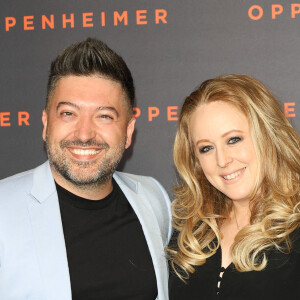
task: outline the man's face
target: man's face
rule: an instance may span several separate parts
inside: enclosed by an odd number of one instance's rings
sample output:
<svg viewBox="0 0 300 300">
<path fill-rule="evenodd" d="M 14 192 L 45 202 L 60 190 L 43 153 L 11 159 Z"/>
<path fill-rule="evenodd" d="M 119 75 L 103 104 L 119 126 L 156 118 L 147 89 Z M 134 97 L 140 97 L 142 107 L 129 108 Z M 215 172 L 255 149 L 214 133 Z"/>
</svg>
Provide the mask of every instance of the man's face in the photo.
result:
<svg viewBox="0 0 300 300">
<path fill-rule="evenodd" d="M 101 185 L 109 180 L 121 158 L 124 150 L 130 146 L 135 120 L 128 117 L 128 110 L 124 92 L 120 84 L 109 79 L 97 76 L 70 76 L 62 77 L 58 82 L 52 95 L 48 110 L 43 112 L 43 138 L 46 143 L 47 152 L 53 174 L 55 179 L 61 176 L 73 184 L 80 186 L 95 184 Z"/>
</svg>

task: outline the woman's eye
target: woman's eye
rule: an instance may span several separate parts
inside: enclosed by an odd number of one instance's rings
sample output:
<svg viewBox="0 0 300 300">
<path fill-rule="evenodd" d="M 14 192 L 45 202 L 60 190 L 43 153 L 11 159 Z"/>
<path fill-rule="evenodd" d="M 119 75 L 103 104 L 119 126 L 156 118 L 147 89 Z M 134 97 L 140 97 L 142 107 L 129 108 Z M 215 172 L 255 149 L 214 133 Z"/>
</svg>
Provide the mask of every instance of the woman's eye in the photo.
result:
<svg viewBox="0 0 300 300">
<path fill-rule="evenodd" d="M 228 143 L 230 144 L 234 144 L 242 140 L 242 138 L 238 137 L 233 137 L 229 139 Z"/>
<path fill-rule="evenodd" d="M 200 154 L 201 153 L 206 153 L 212 149 L 214 148 L 211 146 L 205 146 L 199 149 Z"/>
</svg>

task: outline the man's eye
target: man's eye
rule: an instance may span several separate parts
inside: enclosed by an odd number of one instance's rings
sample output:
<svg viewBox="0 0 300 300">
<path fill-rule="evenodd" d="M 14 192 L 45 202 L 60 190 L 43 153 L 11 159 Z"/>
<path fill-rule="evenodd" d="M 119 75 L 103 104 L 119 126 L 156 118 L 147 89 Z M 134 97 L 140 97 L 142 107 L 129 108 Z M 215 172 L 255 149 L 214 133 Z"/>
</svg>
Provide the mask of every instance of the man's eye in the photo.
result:
<svg viewBox="0 0 300 300">
<path fill-rule="evenodd" d="M 109 115 L 101 115 L 100 118 L 107 119 L 113 119 L 113 117 Z"/>
<path fill-rule="evenodd" d="M 74 114 L 71 112 L 61 112 L 62 117 L 63 116 L 68 116 L 66 117 L 71 116 Z"/>
<path fill-rule="evenodd" d="M 200 154 L 201 153 L 206 153 L 212 149 L 213 149 L 213 146 L 205 146 L 199 149 Z"/>
<path fill-rule="evenodd" d="M 228 142 L 229 144 L 233 144 L 237 143 L 243 139 L 239 137 L 233 137 L 231 138 L 230 138 Z"/>
</svg>

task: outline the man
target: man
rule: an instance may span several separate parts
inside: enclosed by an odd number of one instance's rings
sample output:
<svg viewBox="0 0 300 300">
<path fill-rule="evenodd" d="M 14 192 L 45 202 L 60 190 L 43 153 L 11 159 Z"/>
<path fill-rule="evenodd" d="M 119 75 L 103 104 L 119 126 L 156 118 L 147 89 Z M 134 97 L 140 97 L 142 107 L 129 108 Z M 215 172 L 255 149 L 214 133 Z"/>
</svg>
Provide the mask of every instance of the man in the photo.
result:
<svg viewBox="0 0 300 300">
<path fill-rule="evenodd" d="M 130 146 L 136 120 L 132 116 L 134 96 L 134 86 L 130 72 L 122 58 L 100 41 L 90 38 L 82 42 L 72 45 L 59 54 L 51 66 L 48 85 L 46 106 L 42 116 L 43 126 L 43 136 L 49 161 L 33 170 L 2 180 L 0 186 L 0 299 L 37 299 L 61 300 L 76 299 L 139 299 L 168 299 L 167 290 L 167 265 L 164 253 L 164 248 L 168 242 L 171 232 L 168 196 L 160 184 L 152 178 L 115 172 L 124 150 Z"/>
</svg>

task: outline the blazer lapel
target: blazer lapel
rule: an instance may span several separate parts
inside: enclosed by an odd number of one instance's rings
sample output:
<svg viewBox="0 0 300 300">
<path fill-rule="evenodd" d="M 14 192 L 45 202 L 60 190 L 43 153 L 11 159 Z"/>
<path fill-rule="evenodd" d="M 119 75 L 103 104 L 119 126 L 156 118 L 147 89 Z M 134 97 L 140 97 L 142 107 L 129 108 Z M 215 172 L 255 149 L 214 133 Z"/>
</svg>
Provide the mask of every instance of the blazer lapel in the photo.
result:
<svg viewBox="0 0 300 300">
<path fill-rule="evenodd" d="M 147 200 L 141 184 L 126 177 L 122 176 L 122 179 L 118 174 L 114 173 L 114 178 L 127 198 L 127 199 L 134 210 L 141 224 L 149 249 L 153 262 L 156 275 L 158 290 L 158 299 L 167 299 L 167 291 L 168 269 L 164 251 L 164 247 L 160 229 L 155 215 L 149 202 L 149 198 Z"/>
<path fill-rule="evenodd" d="M 48 162 L 35 169 L 33 176 L 33 184 L 28 201 L 28 208 L 31 219 L 34 237 L 36 242 L 36 246 L 41 275 L 46 293 L 48 299 L 54 300 L 58 299 L 71 300 L 71 290 L 69 273 L 67 257 L 60 211 L 55 185 Z"/>
</svg>

